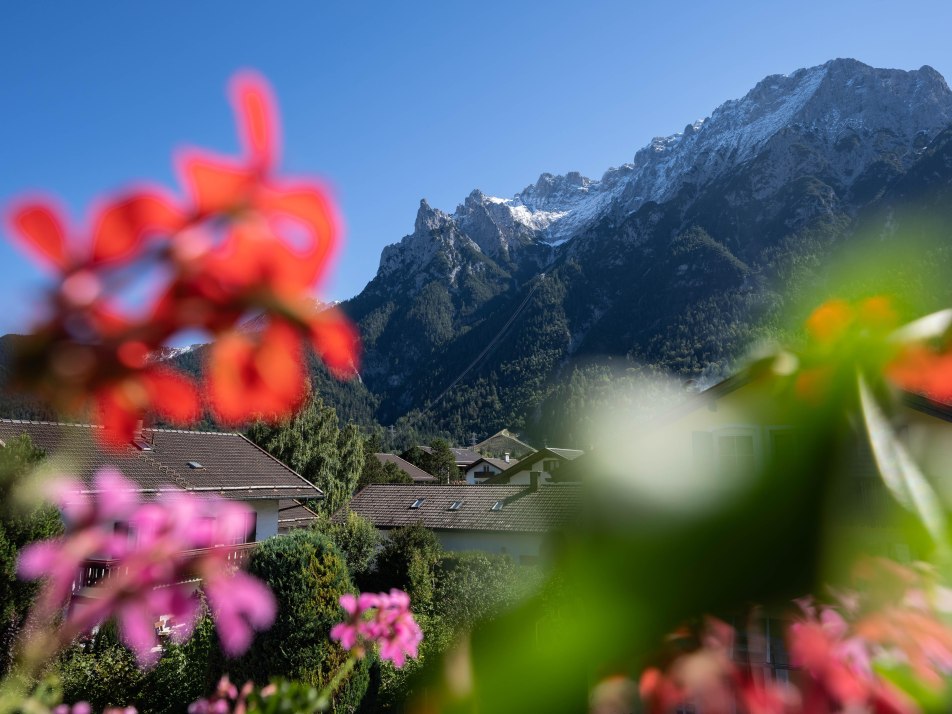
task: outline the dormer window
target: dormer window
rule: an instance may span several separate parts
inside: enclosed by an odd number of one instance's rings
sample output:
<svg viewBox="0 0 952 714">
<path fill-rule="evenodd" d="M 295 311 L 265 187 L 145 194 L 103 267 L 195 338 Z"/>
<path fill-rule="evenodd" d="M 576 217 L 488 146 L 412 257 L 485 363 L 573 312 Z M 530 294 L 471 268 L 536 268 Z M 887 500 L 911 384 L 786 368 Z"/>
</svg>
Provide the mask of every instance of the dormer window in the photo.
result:
<svg viewBox="0 0 952 714">
<path fill-rule="evenodd" d="M 413 509 L 418 509 L 421 507 L 425 500 L 424 498 L 418 498 L 411 504 L 410 508 Z"/>
<path fill-rule="evenodd" d="M 456 511 L 460 510 L 463 504 L 463 500 L 456 500 L 451 503 L 448 510 L 452 511 Z"/>
</svg>

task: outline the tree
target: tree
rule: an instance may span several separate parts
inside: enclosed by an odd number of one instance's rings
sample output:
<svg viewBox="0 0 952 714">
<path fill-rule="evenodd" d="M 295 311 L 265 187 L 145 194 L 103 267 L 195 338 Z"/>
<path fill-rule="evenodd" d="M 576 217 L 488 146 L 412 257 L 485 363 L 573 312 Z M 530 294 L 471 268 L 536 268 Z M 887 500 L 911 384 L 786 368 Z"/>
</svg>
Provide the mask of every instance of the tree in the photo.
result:
<svg viewBox="0 0 952 714">
<path fill-rule="evenodd" d="M 412 484 L 413 480 L 409 475 L 392 462 L 381 462 L 372 451 L 366 451 L 364 463 L 356 489 L 358 491 L 370 484 Z"/>
<path fill-rule="evenodd" d="M 3 513 L 0 522 L 0 645 L 4 654 L 0 658 L 0 675 L 9 668 L 13 642 L 21 627 L 38 588 L 38 583 L 23 580 L 17 577 L 17 565 L 20 549 L 34 541 L 54 537 L 62 531 L 62 523 L 55 508 L 49 505 L 24 505 L 11 495 L 15 487 L 22 482 L 32 469 L 44 456 L 44 452 L 34 447 L 29 437 L 24 435 L 6 443 L 5 448 L 0 448 L 0 505 Z"/>
<path fill-rule="evenodd" d="M 432 603 L 437 564 L 442 553 L 442 548 L 433 532 L 419 524 L 393 529 L 377 557 L 376 567 L 370 578 L 369 589 L 382 591 L 397 588 L 409 593 L 414 612 L 426 613 L 431 609 Z"/>
<path fill-rule="evenodd" d="M 319 396 L 313 395 L 306 405 L 294 418 L 280 425 L 270 426 L 258 422 L 248 432 L 249 438 L 321 489 L 326 498 L 312 505 L 324 513 L 332 514 L 346 504 L 358 482 L 363 462 L 363 448 L 362 439 L 355 425 L 349 423 L 343 431 L 339 429 L 337 415 L 333 408 L 325 405 Z"/>
<path fill-rule="evenodd" d="M 325 518 L 315 526 L 330 539 L 344 556 L 349 571 L 352 577 L 359 582 L 369 571 L 374 562 L 381 540 L 380 534 L 370 521 L 349 510 L 346 520 L 342 522 L 332 522 Z"/>
<path fill-rule="evenodd" d="M 338 508 L 348 503 L 356 489 L 365 464 L 364 440 L 357 426 L 350 422 L 340 432 L 338 438 L 338 449 L 340 465 L 340 469 L 336 484 L 339 489 L 339 493 L 335 495 L 335 499 L 341 499 Z"/>
<path fill-rule="evenodd" d="M 431 444 L 431 452 L 429 455 L 429 469 L 424 469 L 437 478 L 439 483 L 448 483 L 459 478 L 459 470 L 457 466 L 455 457 L 448 443 L 443 439 L 435 439 Z"/>
<path fill-rule="evenodd" d="M 277 618 L 270 629 L 258 635 L 252 648 L 239 658 L 219 664 L 218 670 L 229 672 L 233 681 L 240 682 L 250 679 L 261 685 L 276 677 L 297 680 L 318 688 L 325 686 L 349 656 L 339 645 L 329 639 L 330 628 L 344 617 L 339 602 L 340 595 L 354 590 L 343 555 L 328 537 L 313 529 L 301 529 L 287 535 L 263 541 L 253 553 L 248 565 L 248 572 L 268 583 L 278 600 Z M 367 687 L 370 662 L 362 659 L 336 694 L 335 711 L 355 711 Z"/>
<path fill-rule="evenodd" d="M 429 473 L 430 461 L 429 463 L 430 455 L 417 445 L 413 445 L 402 454 L 402 458 Z"/>
</svg>

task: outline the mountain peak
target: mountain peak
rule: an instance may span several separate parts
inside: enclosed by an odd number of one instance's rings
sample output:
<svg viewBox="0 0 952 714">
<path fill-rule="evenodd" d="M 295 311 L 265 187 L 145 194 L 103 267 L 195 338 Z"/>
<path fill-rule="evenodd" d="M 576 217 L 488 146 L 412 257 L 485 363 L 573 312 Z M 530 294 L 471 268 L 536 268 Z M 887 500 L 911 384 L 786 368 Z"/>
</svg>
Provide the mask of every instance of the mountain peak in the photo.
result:
<svg viewBox="0 0 952 714">
<path fill-rule="evenodd" d="M 687 124 L 682 132 L 653 139 L 635 154 L 632 162 L 607 171 L 596 181 L 573 171 L 560 176 L 547 172 L 511 198 L 497 198 L 475 189 L 450 216 L 421 201 L 415 224 L 415 235 L 428 237 L 436 230 L 454 227 L 491 257 L 508 257 L 511 248 L 538 241 L 556 246 L 580 234 L 606 216 L 625 217 L 648 202 L 665 203 L 690 184 L 694 193 L 759 156 L 770 169 L 758 178 L 757 195 L 766 195 L 784 186 L 791 176 L 808 169 L 809 157 L 823 156 L 824 179 L 845 189 L 885 153 L 908 165 L 921 147 L 952 121 L 952 93 L 941 75 L 928 65 L 915 70 L 878 69 L 852 58 L 834 58 L 820 65 L 765 77 L 740 99 L 727 100 L 706 118 Z M 856 152 L 834 151 L 834 147 L 861 145 L 866 147 Z"/>
<path fill-rule="evenodd" d="M 425 198 L 421 199 L 418 211 L 415 221 L 415 233 L 422 233 L 439 228 L 448 220 L 448 216 L 438 209 L 432 208 Z"/>
</svg>

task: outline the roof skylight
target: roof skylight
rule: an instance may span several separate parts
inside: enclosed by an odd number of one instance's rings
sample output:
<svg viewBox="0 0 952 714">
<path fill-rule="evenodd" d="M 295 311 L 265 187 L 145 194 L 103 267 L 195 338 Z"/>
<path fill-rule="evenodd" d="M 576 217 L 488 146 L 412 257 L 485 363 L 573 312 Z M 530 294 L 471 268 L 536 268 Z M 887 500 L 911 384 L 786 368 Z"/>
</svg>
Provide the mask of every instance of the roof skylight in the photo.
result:
<svg viewBox="0 0 952 714">
<path fill-rule="evenodd" d="M 491 511 L 500 511 L 503 509 L 504 505 L 504 501 L 500 500 L 497 500 L 493 505 L 491 508 Z"/>
<path fill-rule="evenodd" d="M 199 462 L 195 461 L 191 461 L 187 462 L 188 467 L 192 469 L 202 469 L 206 468 Z"/>
<path fill-rule="evenodd" d="M 459 511 L 463 504 L 463 500 L 456 500 L 451 503 L 448 510 L 453 511 Z"/>
<path fill-rule="evenodd" d="M 425 500 L 425 498 L 418 498 L 411 504 L 410 508 L 413 509 L 418 509 L 421 507 Z"/>
</svg>

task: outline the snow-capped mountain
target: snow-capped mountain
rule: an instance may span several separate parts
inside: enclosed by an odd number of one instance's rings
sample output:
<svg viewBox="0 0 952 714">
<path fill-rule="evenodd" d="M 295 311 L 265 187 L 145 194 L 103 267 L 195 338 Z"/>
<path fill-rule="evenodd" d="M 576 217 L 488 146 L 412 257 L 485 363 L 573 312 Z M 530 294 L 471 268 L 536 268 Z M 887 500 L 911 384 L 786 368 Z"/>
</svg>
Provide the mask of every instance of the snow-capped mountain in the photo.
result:
<svg viewBox="0 0 952 714">
<path fill-rule="evenodd" d="M 930 66 L 910 71 L 874 68 L 854 60 L 833 60 L 819 66 L 766 77 L 741 98 L 727 101 L 677 134 L 653 139 L 628 161 L 594 179 L 572 172 L 559 176 L 546 173 L 513 197 L 497 197 L 475 190 L 450 213 L 421 202 L 412 233 L 383 250 L 378 274 L 359 295 L 341 306 L 360 324 L 366 350 L 362 376 L 380 401 L 378 417 L 385 423 L 438 397 L 437 418 L 445 428 L 484 431 L 543 417 L 545 394 L 588 355 L 608 355 L 650 364 L 693 378 L 715 374 L 749 345 L 756 321 L 779 306 L 792 275 L 810 275 L 791 266 L 822 265 L 836 243 L 851 240 L 862 218 L 929 192 L 936 207 L 950 203 L 944 190 L 952 184 L 952 90 Z"/>
<path fill-rule="evenodd" d="M 663 203 L 688 187 L 696 191 L 766 152 L 775 153 L 775 164 L 761 174 L 757 193 L 764 196 L 785 185 L 794 173 L 810 168 L 797 161 L 797 149 L 803 147 L 822 153 L 826 171 L 846 187 L 863 174 L 870 165 L 890 153 L 902 167 L 908 167 L 915 156 L 952 118 L 952 94 L 942 76 L 928 65 L 913 71 L 876 69 L 854 60 L 843 59 L 788 74 L 767 76 L 741 99 L 727 101 L 713 111 L 710 117 L 688 124 L 682 132 L 654 139 L 636 153 L 632 161 L 606 171 L 600 179 L 591 179 L 574 172 L 558 177 L 544 172 L 537 181 L 509 199 L 472 192 L 453 214 L 430 214 L 428 205 L 422 208 L 416 227 L 432 231 L 437 220 L 445 230 L 452 224 L 461 238 L 468 238 L 490 257 L 509 254 L 513 248 L 535 242 L 558 246 L 578 235 L 607 214 L 628 215 L 648 202 Z M 395 248 L 386 249 L 382 266 L 392 260 Z M 427 250 L 417 256 L 426 262 Z"/>
</svg>

